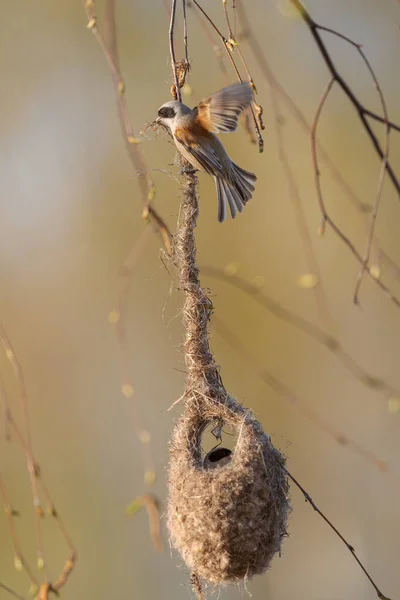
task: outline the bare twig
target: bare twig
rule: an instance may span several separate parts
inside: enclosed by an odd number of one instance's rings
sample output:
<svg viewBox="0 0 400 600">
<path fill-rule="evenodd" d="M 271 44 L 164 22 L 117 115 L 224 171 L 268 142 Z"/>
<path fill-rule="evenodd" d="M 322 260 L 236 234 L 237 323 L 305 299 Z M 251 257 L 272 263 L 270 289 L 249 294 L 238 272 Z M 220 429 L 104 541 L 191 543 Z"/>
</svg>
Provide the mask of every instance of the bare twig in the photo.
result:
<svg viewBox="0 0 400 600">
<path fill-rule="evenodd" d="M 237 41 L 232 38 L 228 39 L 225 37 L 205 10 L 201 6 L 196 0 L 191 0 L 210 24 L 220 38 L 239 81 L 243 81 L 241 75 L 234 59 L 232 55 L 235 47 L 237 46 Z M 263 152 L 264 146 L 264 142 L 261 134 L 259 122 L 254 111 L 254 107 L 250 107 L 258 140 L 259 153 Z M 256 89 L 251 76 L 249 76 L 249 80 L 255 90 Z M 262 121 L 261 122 L 261 128 L 263 128 Z"/>
<path fill-rule="evenodd" d="M 11 589 L 11 588 L 4 584 L 0 582 L 0 588 L 2 589 L 12 596 L 18 599 L 19 600 L 25 600 L 25 598 L 24 598 Z"/>
<path fill-rule="evenodd" d="M 385 154 L 380 144 L 367 119 L 369 117 L 384 123 L 390 128 L 400 131 L 400 126 L 373 112 L 366 108 L 358 99 L 350 87 L 337 70 L 329 53 L 320 35 L 319 31 L 325 31 L 342 39 L 356 48 L 366 64 L 368 64 L 359 44 L 357 44 L 347 37 L 333 30 L 316 23 L 299 0 L 291 0 L 291 1 L 308 27 L 332 77 L 348 98 L 355 109 L 365 130 L 370 138 L 371 142 L 381 161 L 385 159 Z M 400 183 L 389 161 L 387 160 L 385 169 L 394 187 L 400 196 Z M 372 69 L 369 67 L 370 73 Z"/>
<path fill-rule="evenodd" d="M 318 507 L 307 492 L 294 476 L 283 466 L 281 466 L 291 480 L 301 492 L 305 499 L 329 526 L 344 544 L 360 567 L 371 584 L 380 600 L 391 600 L 382 593 L 359 558 L 358 557 L 354 548 L 345 538 L 335 526 Z"/>
<path fill-rule="evenodd" d="M 155 482 L 156 476 L 154 462 L 151 450 L 151 436 L 142 423 L 137 401 L 132 401 L 134 394 L 134 387 L 131 380 L 128 356 L 128 348 L 125 319 L 125 306 L 132 280 L 134 268 L 145 250 L 149 239 L 149 228 L 146 227 L 138 239 L 133 245 L 120 270 L 122 281 L 116 300 L 115 306 L 109 314 L 109 323 L 115 326 L 116 336 L 120 354 L 121 392 L 126 399 L 130 400 L 130 405 L 134 414 L 133 421 L 135 433 L 140 443 L 144 462 L 144 480 L 146 488 L 151 488 Z M 112 51 L 115 63 L 120 72 L 118 54 L 118 42 L 116 29 L 115 6 L 115 0 L 106 0 L 106 16 L 104 26 L 104 44 Z M 163 223 L 159 229 L 167 252 L 171 253 L 170 235 Z M 155 526 L 150 520 L 150 534 L 156 550 L 160 550 L 160 544 L 156 536 L 152 535 Z"/>
<path fill-rule="evenodd" d="M 369 62 L 359 46 L 355 45 L 357 49 L 364 61 L 375 85 L 380 100 L 385 122 L 385 132 L 384 153 L 382 161 L 375 200 L 373 204 L 372 211 L 370 218 L 370 225 L 362 265 L 357 278 L 354 294 L 354 303 L 359 304 L 359 292 L 365 271 L 369 263 L 378 212 L 382 196 L 384 182 L 389 155 L 389 136 L 391 128 L 388 122 L 388 112 L 384 96 L 376 76 Z M 345 38 L 350 43 L 354 45 L 352 41 Z"/>
<path fill-rule="evenodd" d="M 202 266 L 202 274 L 213 277 L 230 284 L 241 290 L 248 295 L 277 318 L 285 322 L 300 331 L 323 347 L 337 358 L 350 374 L 368 389 L 384 395 L 386 399 L 391 396 L 400 397 L 400 390 L 388 383 L 383 379 L 374 375 L 367 371 L 361 366 L 357 362 L 344 348 L 339 339 L 333 336 L 309 322 L 302 317 L 286 309 L 279 304 L 258 287 L 236 275 L 226 275 L 223 270 L 208 266 Z"/>
<path fill-rule="evenodd" d="M 9 415 L 7 396 L 3 380 L 0 372 L 0 391 L 1 407 L 3 415 L 4 425 L 4 433 L 6 441 L 11 441 L 10 426 L 10 413 Z"/>
<path fill-rule="evenodd" d="M 383 472 L 387 472 L 388 468 L 387 463 L 342 432 L 337 430 L 333 427 L 327 421 L 323 419 L 312 409 L 307 407 L 303 401 L 285 384 L 266 369 L 254 355 L 249 352 L 236 336 L 218 317 L 214 315 L 213 320 L 213 327 L 234 350 L 240 355 L 253 371 L 257 373 L 261 380 L 298 410 L 305 418 L 316 425 L 339 444 L 347 447 Z"/>
<path fill-rule="evenodd" d="M 315 288 L 315 294 L 316 302 L 322 324 L 326 327 L 331 328 L 333 323 L 333 319 L 329 310 L 328 303 L 322 279 L 322 275 L 307 224 L 302 203 L 302 200 L 284 143 L 282 120 L 279 113 L 278 100 L 274 86 L 270 86 L 272 107 L 274 112 L 274 117 L 275 131 L 277 142 L 278 154 L 285 176 L 290 196 L 299 233 L 302 243 L 308 270 L 316 275 L 317 281 Z"/>
<path fill-rule="evenodd" d="M 42 525 L 41 523 L 44 513 L 40 502 L 38 490 L 38 479 L 40 476 L 40 471 L 33 458 L 32 440 L 31 435 L 29 416 L 27 401 L 27 392 L 23 372 L 10 340 L 2 324 L 0 324 L 0 342 L 4 349 L 7 358 L 10 362 L 19 387 L 19 395 L 21 411 L 24 423 L 25 451 L 26 461 L 30 482 L 35 514 L 35 526 L 37 543 L 38 565 L 44 569 L 46 580 L 50 580 L 44 556 Z"/>
<path fill-rule="evenodd" d="M 246 12 L 243 0 L 236 0 L 237 4 L 237 9 L 241 22 L 243 30 L 242 36 L 248 43 L 255 59 L 261 71 L 271 87 L 275 90 L 284 104 L 304 131 L 309 133 L 311 127 L 303 113 L 293 99 L 274 74 L 268 62 L 262 47 L 258 41 Z M 344 195 L 357 210 L 363 226 L 368 233 L 368 224 L 366 220 L 366 216 L 371 210 L 370 206 L 362 201 L 344 178 L 340 171 L 332 161 L 329 155 L 319 140 L 316 141 L 321 159 L 328 167 L 334 179 Z M 374 252 L 378 265 L 380 260 L 388 266 L 395 277 L 400 280 L 400 267 L 383 249 L 377 235 L 374 241 Z"/>
<path fill-rule="evenodd" d="M 42 585 L 54 591 L 54 586 L 50 581 L 44 552 L 41 521 L 45 514 L 39 499 L 39 487 L 47 502 L 49 514 L 56 520 L 61 534 L 74 558 L 74 565 L 76 560 L 76 551 L 61 518 L 56 509 L 42 476 L 40 467 L 33 453 L 27 401 L 27 392 L 23 372 L 10 340 L 3 326 L 0 323 L 0 341 L 11 364 L 19 387 L 21 410 L 23 416 L 25 433 L 21 432 L 15 420 L 6 396 L 5 399 L 8 421 L 12 430 L 25 453 L 28 471 L 30 479 L 35 512 L 35 522 L 37 542 L 37 552 L 38 568 L 44 570 L 45 576 L 45 581 Z M 8 517 L 11 535 L 14 548 L 16 562 L 19 568 L 24 568 L 29 577 L 33 589 L 38 588 L 38 583 L 22 554 L 14 523 L 15 512 L 11 507 L 3 481 L 1 484 L 1 493 Z"/>
<path fill-rule="evenodd" d="M 187 23 L 186 4 L 186 0 L 182 0 L 183 17 L 184 29 L 184 40 L 185 56 L 185 60 L 187 64 L 189 64 L 188 45 Z"/>
<path fill-rule="evenodd" d="M 133 503 L 128 507 L 127 512 L 130 515 L 134 515 L 140 508 L 144 507 L 148 515 L 150 535 L 155 550 L 159 552 L 163 551 L 163 541 L 161 532 L 160 515 L 160 509 L 158 499 L 152 494 L 148 494 L 137 497 Z"/>
<path fill-rule="evenodd" d="M 175 58 L 174 39 L 175 16 L 176 12 L 176 0 L 172 0 L 170 20 L 169 35 L 170 54 L 171 58 L 171 64 L 173 72 L 175 88 L 175 98 L 180 102 L 182 101 L 180 88 L 178 80 L 177 65 L 176 56 Z"/>
<path fill-rule="evenodd" d="M 193 5 L 191 4 L 190 0 L 187 0 L 187 7 L 191 9 L 201 27 L 208 39 L 215 53 L 221 72 L 225 80 L 227 77 L 227 72 L 224 60 L 224 56 L 218 44 L 217 39 L 213 36 L 212 31 L 214 30 L 209 30 L 206 25 L 204 20 L 204 16 L 198 11 L 193 9 Z"/>
<path fill-rule="evenodd" d="M 100 29 L 94 0 L 84 0 L 84 6 L 88 21 L 87 28 L 93 32 L 110 68 L 116 94 L 118 111 L 121 128 L 131 162 L 138 180 L 144 206 L 142 215 L 145 220 L 149 219 L 159 234 L 167 250 L 170 250 L 170 234 L 167 225 L 152 205 L 156 189 L 147 165 L 139 148 L 140 140 L 134 135 L 127 107 L 125 83 L 120 70 L 115 30 L 115 2 L 107 0 L 106 17 L 107 26 L 106 31 L 108 38 L 107 42 Z"/>
<path fill-rule="evenodd" d="M 0 475 L 0 492 L 5 512 L 7 516 L 9 527 L 14 553 L 14 561 L 16 569 L 25 570 L 30 582 L 32 588 L 38 588 L 39 584 L 29 565 L 24 557 L 15 526 L 15 519 L 18 515 L 18 512 L 11 506 L 8 495 L 2 476 Z"/>
<path fill-rule="evenodd" d="M 316 157 L 315 135 L 316 129 L 323 105 L 334 81 L 340 87 L 355 109 L 364 128 L 374 148 L 382 162 L 381 171 L 369 229 L 364 257 L 353 251 L 361 263 L 361 268 L 357 280 L 354 295 L 354 303 L 358 302 L 359 289 L 365 272 L 371 273 L 368 266 L 377 215 L 383 187 L 384 176 L 386 172 L 396 190 L 400 196 L 400 183 L 389 161 L 389 133 L 391 128 L 400 131 L 400 126 L 388 120 L 387 110 L 382 91 L 373 70 L 360 45 L 341 33 L 316 23 L 299 0 L 290 0 L 308 27 L 313 38 L 323 58 L 332 78 L 320 101 L 314 121 L 312 131 L 313 136 L 312 145 L 314 168 L 318 169 Z M 372 78 L 380 99 L 384 115 L 383 117 L 365 107 L 358 99 L 347 83 L 337 70 L 319 32 L 324 31 L 342 39 L 354 47 L 360 55 Z M 383 150 L 366 117 L 385 123 L 385 149 Z M 351 250 L 353 246 L 346 237 L 332 221 L 323 213 L 323 227 L 327 221 Z M 398 305 L 398 301 L 388 289 L 378 278 L 372 277 L 388 293 L 393 301 Z M 319 183 L 317 191 L 320 204 L 322 193 Z M 315 179 L 319 182 L 319 172 L 315 172 Z"/>
<path fill-rule="evenodd" d="M 363 258 L 354 245 L 330 216 L 327 210 L 324 202 L 320 179 L 321 175 L 318 159 L 316 140 L 316 133 L 320 116 L 324 105 L 335 81 L 333 77 L 326 87 L 319 101 L 311 129 L 311 151 L 313 164 L 313 168 L 317 197 L 321 212 L 321 218 L 320 233 L 323 235 L 327 223 L 331 227 L 336 234 L 349 249 L 353 255 L 363 267 L 370 277 L 393 303 L 400 308 L 400 299 L 394 295 L 386 285 L 380 279 L 376 277 L 371 269 L 365 262 Z"/>
</svg>

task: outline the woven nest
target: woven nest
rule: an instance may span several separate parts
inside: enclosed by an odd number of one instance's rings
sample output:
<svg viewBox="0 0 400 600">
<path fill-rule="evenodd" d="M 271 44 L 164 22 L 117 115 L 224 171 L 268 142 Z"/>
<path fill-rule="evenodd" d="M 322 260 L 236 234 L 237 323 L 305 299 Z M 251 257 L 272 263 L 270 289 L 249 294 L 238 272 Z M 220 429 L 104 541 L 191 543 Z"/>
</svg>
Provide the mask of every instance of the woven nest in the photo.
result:
<svg viewBox="0 0 400 600">
<path fill-rule="evenodd" d="M 284 459 L 280 452 L 274 448 L 258 421 L 232 398 L 228 398 L 227 404 L 188 405 L 185 412 L 176 425 L 171 442 L 171 457 L 169 471 L 169 489 L 168 524 L 172 543 L 193 572 L 215 585 L 238 581 L 264 572 L 269 566 L 274 555 L 280 551 L 282 540 L 286 533 L 287 518 L 289 509 L 287 480 L 283 469 Z M 228 450 L 220 448 L 204 457 L 201 442 L 204 430 L 216 420 L 229 426 L 235 431 L 237 438 L 236 446 L 232 453 Z"/>
</svg>

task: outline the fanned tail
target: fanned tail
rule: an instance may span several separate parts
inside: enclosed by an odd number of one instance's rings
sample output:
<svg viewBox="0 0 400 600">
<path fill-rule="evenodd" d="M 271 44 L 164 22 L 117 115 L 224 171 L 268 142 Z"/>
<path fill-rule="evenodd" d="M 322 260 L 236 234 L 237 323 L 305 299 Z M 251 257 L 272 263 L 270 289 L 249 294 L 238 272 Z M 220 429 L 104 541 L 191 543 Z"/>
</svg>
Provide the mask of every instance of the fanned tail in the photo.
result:
<svg viewBox="0 0 400 600">
<path fill-rule="evenodd" d="M 218 221 L 223 222 L 226 217 L 226 206 L 229 205 L 232 218 L 235 218 L 237 212 L 242 212 L 244 205 L 250 200 L 255 189 L 255 183 L 257 179 L 255 175 L 241 168 L 232 162 L 232 167 L 229 179 L 220 177 L 215 177 L 216 186 L 218 198 Z"/>
</svg>

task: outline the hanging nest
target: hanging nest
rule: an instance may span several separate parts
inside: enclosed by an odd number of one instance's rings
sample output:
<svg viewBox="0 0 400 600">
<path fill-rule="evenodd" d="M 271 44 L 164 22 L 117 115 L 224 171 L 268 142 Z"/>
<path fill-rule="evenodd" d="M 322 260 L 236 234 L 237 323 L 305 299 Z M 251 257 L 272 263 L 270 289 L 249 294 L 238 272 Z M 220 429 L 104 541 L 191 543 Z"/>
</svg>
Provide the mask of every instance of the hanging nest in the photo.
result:
<svg viewBox="0 0 400 600">
<path fill-rule="evenodd" d="M 280 551 L 282 540 L 285 535 L 289 507 L 287 478 L 282 467 L 285 461 L 282 455 L 273 445 L 254 416 L 228 395 L 223 403 L 215 401 L 209 402 L 198 399 L 186 404 L 184 413 L 176 425 L 171 442 L 171 457 L 169 471 L 169 489 L 168 524 L 172 543 L 191 570 L 204 579 L 215 585 L 238 581 L 264 572 L 269 566 L 274 555 Z M 204 456 L 201 445 L 205 429 L 216 421 L 228 426 L 235 431 L 237 442 L 233 452 L 220 447 Z"/>
</svg>

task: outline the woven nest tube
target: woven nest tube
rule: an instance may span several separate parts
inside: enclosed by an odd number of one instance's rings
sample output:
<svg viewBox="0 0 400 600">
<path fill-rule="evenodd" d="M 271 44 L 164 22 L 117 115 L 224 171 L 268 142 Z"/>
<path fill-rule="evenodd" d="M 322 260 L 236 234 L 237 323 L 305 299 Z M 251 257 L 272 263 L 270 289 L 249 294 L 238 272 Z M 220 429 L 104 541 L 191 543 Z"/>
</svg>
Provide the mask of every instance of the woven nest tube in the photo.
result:
<svg viewBox="0 0 400 600">
<path fill-rule="evenodd" d="M 214 585 L 238 581 L 264 572 L 269 566 L 274 555 L 280 551 L 282 539 L 285 535 L 289 508 L 288 497 L 288 483 L 283 469 L 284 459 L 280 452 L 274 448 L 269 438 L 253 415 L 228 395 L 224 402 L 197 399 L 186 405 L 184 413 L 176 425 L 171 442 L 171 458 L 169 472 L 169 490 L 168 523 L 172 543 L 193 572 Z M 216 421 L 233 429 L 237 438 L 236 446 L 232 452 L 219 448 L 205 457 L 201 445 L 203 434 L 208 425 Z"/>
</svg>

